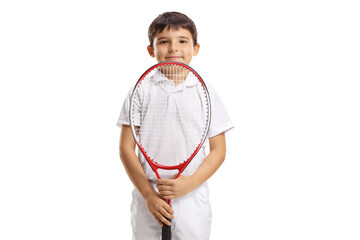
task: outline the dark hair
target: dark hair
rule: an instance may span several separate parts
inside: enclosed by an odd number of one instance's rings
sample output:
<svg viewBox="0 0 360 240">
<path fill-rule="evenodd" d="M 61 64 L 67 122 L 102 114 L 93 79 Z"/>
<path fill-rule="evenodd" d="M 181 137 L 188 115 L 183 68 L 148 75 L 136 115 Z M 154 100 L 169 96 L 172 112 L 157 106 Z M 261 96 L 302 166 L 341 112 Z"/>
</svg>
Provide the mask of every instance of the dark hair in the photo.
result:
<svg viewBox="0 0 360 240">
<path fill-rule="evenodd" d="M 156 33 L 161 32 L 167 27 L 169 29 L 173 29 L 178 30 L 179 28 L 183 28 L 188 30 L 191 34 L 193 39 L 194 45 L 197 43 L 197 32 L 196 27 L 193 21 L 188 17 L 184 14 L 177 12 L 165 12 L 154 19 L 154 20 L 149 27 L 148 31 L 148 35 L 149 41 L 151 46 L 153 46 L 153 43 Z"/>
</svg>

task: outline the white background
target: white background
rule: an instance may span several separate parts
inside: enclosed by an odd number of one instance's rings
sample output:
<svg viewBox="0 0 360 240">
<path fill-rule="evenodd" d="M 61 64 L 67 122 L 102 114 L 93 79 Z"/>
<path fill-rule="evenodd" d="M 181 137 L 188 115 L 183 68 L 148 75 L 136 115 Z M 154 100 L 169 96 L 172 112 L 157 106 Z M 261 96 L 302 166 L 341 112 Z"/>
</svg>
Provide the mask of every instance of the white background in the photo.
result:
<svg viewBox="0 0 360 240">
<path fill-rule="evenodd" d="M 131 239 L 129 204 L 132 186 L 126 175 L 118 156 L 119 130 L 115 125 L 125 95 L 144 70 L 156 61 L 147 55 L 147 29 L 152 20 L 162 12 L 175 10 L 187 14 L 197 25 L 201 50 L 191 64 L 205 79 L 213 84 L 222 98 L 236 127 L 227 134 L 228 152 L 226 162 L 210 181 L 213 211 L 212 240 L 219 240 L 226 236 L 239 240 L 360 239 L 360 173 L 360 112 L 360 69 L 360 10 L 355 1 L 322 1 L 318 0 L 288 1 L 194 1 L 82 1 L 78 0 L 48 1 L 5 1 L 0 3 L 0 192 L 0 239 L 62 239 Z"/>
</svg>

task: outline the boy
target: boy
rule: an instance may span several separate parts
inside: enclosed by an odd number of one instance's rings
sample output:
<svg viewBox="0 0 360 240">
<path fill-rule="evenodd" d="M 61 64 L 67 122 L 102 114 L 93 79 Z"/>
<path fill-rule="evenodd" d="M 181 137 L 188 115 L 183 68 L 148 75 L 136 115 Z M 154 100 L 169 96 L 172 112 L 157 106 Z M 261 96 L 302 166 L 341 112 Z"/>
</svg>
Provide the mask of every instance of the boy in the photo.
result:
<svg viewBox="0 0 360 240">
<path fill-rule="evenodd" d="M 158 180 L 146 162 L 135 154 L 135 143 L 133 139 L 128 118 L 129 112 L 130 92 L 123 105 L 117 125 L 122 128 L 120 142 L 120 157 L 130 179 L 135 187 L 131 207 L 131 215 L 133 234 L 133 239 L 140 240 L 160 239 L 162 224 L 172 225 L 172 235 L 174 240 L 202 240 L 209 239 L 211 220 L 211 211 L 208 193 L 207 179 L 212 176 L 224 161 L 226 151 L 225 132 L 230 130 L 233 126 L 220 99 L 208 83 L 208 88 L 212 106 L 212 119 L 208 135 L 210 148 L 209 155 L 205 155 L 205 146 L 197 153 L 197 158 L 192 161 L 179 178 L 175 179 L 162 179 Z M 150 25 L 148 33 L 150 44 L 147 48 L 149 55 L 159 62 L 168 61 L 175 61 L 190 64 L 192 57 L 198 54 L 200 46 L 197 42 L 197 33 L 195 25 L 186 15 L 175 12 L 169 12 L 159 15 Z M 163 199 L 172 199 L 172 206 L 168 205 Z"/>
</svg>

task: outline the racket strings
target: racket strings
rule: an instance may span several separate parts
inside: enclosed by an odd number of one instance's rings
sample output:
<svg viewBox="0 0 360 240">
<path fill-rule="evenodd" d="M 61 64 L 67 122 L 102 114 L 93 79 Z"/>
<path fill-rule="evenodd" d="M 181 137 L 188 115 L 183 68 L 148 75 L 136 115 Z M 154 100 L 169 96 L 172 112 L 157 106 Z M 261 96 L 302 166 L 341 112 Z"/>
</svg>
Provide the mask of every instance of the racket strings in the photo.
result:
<svg viewBox="0 0 360 240">
<path fill-rule="evenodd" d="M 135 95 L 132 102 L 133 109 L 131 119 L 133 125 L 138 126 L 135 130 L 138 141 L 152 160 L 164 165 L 175 165 L 187 160 L 202 142 L 205 136 L 209 118 L 209 103 L 206 91 L 200 81 L 194 73 L 183 67 L 175 65 L 164 65 L 149 72 L 142 80 L 135 91 Z"/>
</svg>

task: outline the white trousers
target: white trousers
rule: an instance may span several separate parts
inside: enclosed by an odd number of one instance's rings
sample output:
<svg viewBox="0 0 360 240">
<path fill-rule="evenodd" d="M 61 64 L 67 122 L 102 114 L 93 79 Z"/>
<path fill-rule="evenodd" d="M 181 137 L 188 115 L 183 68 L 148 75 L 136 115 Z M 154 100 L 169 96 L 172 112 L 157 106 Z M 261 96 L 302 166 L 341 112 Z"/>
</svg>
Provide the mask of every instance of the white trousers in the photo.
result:
<svg viewBox="0 0 360 240">
<path fill-rule="evenodd" d="M 172 231 L 172 240 L 208 240 L 210 235 L 211 223 L 211 208 L 209 200 L 209 191 L 207 183 L 205 183 L 190 193 L 184 196 L 171 201 L 171 206 L 174 211 L 174 220 L 173 218 L 171 227 Z M 138 191 L 135 188 L 132 195 L 131 212 L 131 220 L 133 235 L 133 240 L 161 240 L 161 235 L 162 229 L 161 227 L 154 218 L 149 211 L 144 200 Z M 155 189 L 156 189 L 155 184 L 153 184 Z"/>
</svg>

